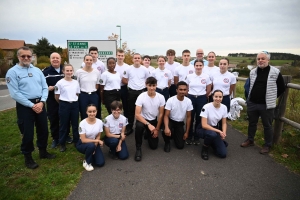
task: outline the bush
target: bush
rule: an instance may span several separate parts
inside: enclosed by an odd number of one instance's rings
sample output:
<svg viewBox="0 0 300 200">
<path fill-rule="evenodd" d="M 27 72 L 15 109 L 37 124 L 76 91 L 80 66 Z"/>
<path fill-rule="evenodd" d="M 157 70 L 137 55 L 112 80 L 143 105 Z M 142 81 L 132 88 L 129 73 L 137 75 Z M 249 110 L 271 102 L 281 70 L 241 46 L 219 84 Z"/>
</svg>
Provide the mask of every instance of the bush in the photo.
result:
<svg viewBox="0 0 300 200">
<path fill-rule="evenodd" d="M 247 68 L 243 68 L 245 69 L 235 69 L 231 72 L 238 72 L 239 74 L 239 76 L 249 77 L 250 70 Z"/>
<path fill-rule="evenodd" d="M 35 66 L 42 70 L 43 69 L 51 65 L 49 64 L 51 63 L 39 63 Z"/>
<path fill-rule="evenodd" d="M 48 56 L 40 56 L 39 58 L 38 56 L 37 63 L 50 63 L 50 60 Z"/>
<path fill-rule="evenodd" d="M 6 74 L 10 67 L 10 65 L 6 62 L 0 62 L 0 78 L 5 78 Z"/>
</svg>

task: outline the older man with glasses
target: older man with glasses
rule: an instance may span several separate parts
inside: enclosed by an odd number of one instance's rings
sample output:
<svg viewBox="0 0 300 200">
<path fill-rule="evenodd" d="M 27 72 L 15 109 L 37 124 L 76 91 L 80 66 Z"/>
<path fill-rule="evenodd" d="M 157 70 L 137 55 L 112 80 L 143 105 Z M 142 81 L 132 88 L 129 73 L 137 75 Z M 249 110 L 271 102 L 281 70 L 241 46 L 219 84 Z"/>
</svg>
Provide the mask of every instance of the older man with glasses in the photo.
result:
<svg viewBox="0 0 300 200">
<path fill-rule="evenodd" d="M 25 164 L 27 168 L 34 169 L 38 167 L 38 164 L 33 159 L 31 154 L 34 149 L 33 141 L 34 137 L 34 125 L 36 125 L 37 139 L 37 145 L 39 149 L 39 157 L 42 159 L 50 159 L 55 158 L 55 155 L 49 154 L 47 151 L 48 131 L 47 116 L 45 106 L 45 102 L 48 96 L 48 87 L 44 76 L 40 69 L 36 68 L 31 64 L 32 52 L 29 48 L 24 46 L 18 49 L 17 54 L 19 61 L 20 62 L 7 71 L 6 78 L 7 85 L 11 96 L 16 102 L 16 108 L 19 128 L 22 135 L 21 151 L 24 155 L 25 159 Z"/>
<path fill-rule="evenodd" d="M 203 60 L 204 64 L 204 66 L 207 66 L 208 65 L 208 61 L 203 58 L 204 57 L 204 53 L 203 49 L 199 48 L 201 49 L 197 49 L 196 54 L 196 59 L 194 59 L 194 60 L 190 61 L 190 64 L 194 66 L 194 64 L 195 60 L 200 59 L 201 60 Z"/>
</svg>

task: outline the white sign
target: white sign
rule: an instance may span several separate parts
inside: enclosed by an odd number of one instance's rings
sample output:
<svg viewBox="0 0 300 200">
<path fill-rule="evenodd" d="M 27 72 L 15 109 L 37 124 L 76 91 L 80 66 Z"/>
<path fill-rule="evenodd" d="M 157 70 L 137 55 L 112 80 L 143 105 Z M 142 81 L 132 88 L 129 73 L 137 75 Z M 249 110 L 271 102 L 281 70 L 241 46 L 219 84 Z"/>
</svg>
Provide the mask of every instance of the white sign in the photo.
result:
<svg viewBox="0 0 300 200">
<path fill-rule="evenodd" d="M 117 45 L 117 41 L 113 40 L 67 40 L 68 49 L 69 63 L 74 66 L 74 71 L 75 71 L 81 67 L 85 55 L 88 54 L 89 50 L 90 47 L 94 46 L 98 48 L 98 59 L 100 60 L 106 65 L 107 58 L 112 57 L 116 58 Z"/>
</svg>

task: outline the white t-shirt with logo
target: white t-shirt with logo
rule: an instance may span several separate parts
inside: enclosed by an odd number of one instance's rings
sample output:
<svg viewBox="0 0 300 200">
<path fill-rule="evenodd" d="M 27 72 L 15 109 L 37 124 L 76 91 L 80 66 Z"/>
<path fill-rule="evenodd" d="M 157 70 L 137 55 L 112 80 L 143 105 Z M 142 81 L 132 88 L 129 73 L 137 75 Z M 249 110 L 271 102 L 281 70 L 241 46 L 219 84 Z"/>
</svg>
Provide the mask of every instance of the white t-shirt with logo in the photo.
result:
<svg viewBox="0 0 300 200">
<path fill-rule="evenodd" d="M 100 84 L 100 73 L 98 70 L 94 69 L 90 72 L 88 72 L 82 69 L 78 69 L 75 74 L 76 78 L 77 76 L 77 82 L 78 80 L 81 90 L 81 91 L 89 93 L 90 92 L 94 92 L 97 90 L 95 86 L 97 85 L 95 84 Z"/>
<path fill-rule="evenodd" d="M 152 66 L 147 67 L 144 66 L 150 73 L 154 70 L 156 69 Z"/>
<path fill-rule="evenodd" d="M 233 84 L 236 84 L 236 78 L 232 73 L 228 72 L 228 71 L 223 74 L 222 75 L 220 71 L 216 73 L 214 73 L 211 77 L 211 78 L 213 85 L 213 92 L 217 89 L 221 90 L 223 92 L 223 96 L 229 95 L 230 90 L 230 86 Z"/>
<path fill-rule="evenodd" d="M 167 87 L 168 87 L 168 81 L 172 79 L 172 75 L 171 71 L 170 71 L 167 69 L 166 68 L 162 70 L 159 68 L 157 68 L 151 72 L 151 76 L 155 78 L 157 81 L 157 88 L 163 89 Z"/>
<path fill-rule="evenodd" d="M 127 70 L 128 66 L 129 68 L 129 65 L 125 63 L 124 62 L 122 66 L 119 66 L 118 63 L 116 63 L 115 70 L 116 71 L 119 73 L 121 81 L 120 85 L 122 85 L 120 86 L 126 85 L 122 83 L 122 79 L 124 71 Z"/>
<path fill-rule="evenodd" d="M 211 126 L 217 126 L 218 122 L 223 118 L 227 118 L 227 107 L 225 105 L 221 104 L 222 105 L 218 108 L 214 107 L 213 102 L 212 102 L 203 106 L 202 110 L 201 111 L 200 116 L 206 118 L 207 120 L 207 124 Z"/>
<path fill-rule="evenodd" d="M 120 89 L 120 81 L 121 81 L 119 73 L 117 71 L 115 74 L 108 72 L 110 71 L 106 71 L 102 74 L 101 75 L 100 84 L 103 85 L 104 85 L 104 90 L 109 90 Z"/>
<path fill-rule="evenodd" d="M 189 111 L 193 110 L 193 106 L 191 101 L 189 98 L 185 97 L 184 97 L 183 101 L 179 101 L 176 95 L 174 96 L 169 98 L 167 101 L 165 108 L 166 110 L 170 110 L 170 114 L 169 117 L 173 120 L 178 122 L 182 122 L 186 116 L 186 112 Z"/>
<path fill-rule="evenodd" d="M 195 70 L 193 65 L 185 66 L 181 65 L 179 66 L 175 69 L 174 76 L 178 76 L 179 80 L 177 81 L 185 81 L 186 83 L 186 78 L 188 74 L 193 74 Z"/>
<path fill-rule="evenodd" d="M 140 94 L 137 99 L 135 105 L 138 106 L 142 107 L 141 112 L 142 117 L 147 120 L 153 120 L 158 116 L 159 112 L 159 108 L 165 105 L 165 100 L 164 96 L 156 92 L 156 93 L 155 97 L 151 98 L 148 94 L 147 92 L 144 92 Z"/>
<path fill-rule="evenodd" d="M 174 61 L 173 64 L 169 64 L 167 61 L 165 64 L 165 68 L 171 71 L 172 75 L 171 85 L 172 84 L 174 84 L 174 80 L 175 68 L 181 65 L 180 64 L 180 63 Z"/>
<path fill-rule="evenodd" d="M 85 134 L 87 139 L 95 139 L 99 133 L 101 133 L 103 130 L 103 123 L 100 119 L 96 118 L 96 122 L 93 124 L 87 124 L 89 123 L 85 120 L 87 119 L 82 120 L 79 125 L 79 134 Z"/>
<path fill-rule="evenodd" d="M 104 63 L 100 60 L 97 60 L 96 62 L 92 64 L 92 68 L 98 70 L 100 73 L 101 74 L 105 71 L 105 67 Z M 83 62 L 81 66 L 82 68 L 85 67 L 85 63 Z"/>
<path fill-rule="evenodd" d="M 145 88 L 145 82 L 146 80 L 150 75 L 149 71 L 143 66 L 141 64 L 141 66 L 137 68 L 132 65 L 128 67 L 126 71 L 124 71 L 123 76 L 123 77 L 128 79 L 128 87 L 134 90 L 140 90 Z"/>
<path fill-rule="evenodd" d="M 189 86 L 189 89 L 188 94 L 195 95 L 205 95 L 206 93 L 206 86 L 211 84 L 212 83 L 209 76 L 206 74 L 202 72 L 199 76 L 196 73 L 187 75 L 186 82 Z"/>
<path fill-rule="evenodd" d="M 118 116 L 120 117 L 116 119 L 111 113 L 110 115 L 105 118 L 104 121 L 104 126 L 109 128 L 110 133 L 113 134 L 120 134 L 122 131 L 123 127 L 127 127 L 125 126 L 129 123 L 128 122 L 127 118 L 122 115 Z"/>
<path fill-rule="evenodd" d="M 58 81 L 55 86 L 55 94 L 60 94 L 59 99 L 63 101 L 77 101 L 78 99 L 78 95 L 76 94 L 80 94 L 80 87 L 78 81 L 72 79 L 71 81 L 68 81 L 64 79 L 62 79 Z"/>
</svg>

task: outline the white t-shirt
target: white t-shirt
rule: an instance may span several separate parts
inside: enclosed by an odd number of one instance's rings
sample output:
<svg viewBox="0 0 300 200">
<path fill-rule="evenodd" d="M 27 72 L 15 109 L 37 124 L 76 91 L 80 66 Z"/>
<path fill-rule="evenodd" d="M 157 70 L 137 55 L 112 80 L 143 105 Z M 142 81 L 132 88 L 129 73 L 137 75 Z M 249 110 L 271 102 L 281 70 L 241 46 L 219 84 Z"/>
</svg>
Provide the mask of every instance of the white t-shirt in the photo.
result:
<svg viewBox="0 0 300 200">
<path fill-rule="evenodd" d="M 122 115 L 118 116 L 120 117 L 116 119 L 111 113 L 110 115 L 105 118 L 104 121 L 104 126 L 109 128 L 110 133 L 113 134 L 120 134 L 122 131 L 123 127 L 125 127 L 128 123 L 128 122 L 127 118 Z"/>
<path fill-rule="evenodd" d="M 179 66 L 175 69 L 174 76 L 178 76 L 179 77 L 179 81 L 186 81 L 186 76 L 189 74 L 193 74 L 195 70 L 193 65 L 185 66 L 181 65 Z"/>
<path fill-rule="evenodd" d="M 195 74 L 191 74 L 187 75 L 186 82 L 189 86 L 189 89 L 188 94 L 195 95 L 205 95 L 206 93 L 206 86 L 212 83 L 209 76 L 206 74 L 202 72 L 199 76 L 194 73 Z"/>
<path fill-rule="evenodd" d="M 155 97 L 151 98 L 148 94 L 147 92 L 144 92 L 140 94 L 137 99 L 135 105 L 142 107 L 141 114 L 144 119 L 149 120 L 153 120 L 158 116 L 159 112 L 159 108 L 165 105 L 165 101 L 164 96 L 156 92 L 156 93 Z"/>
<path fill-rule="evenodd" d="M 124 70 L 123 77 L 128 79 L 128 87 L 134 90 L 140 90 L 145 88 L 145 82 L 146 80 L 150 75 L 149 71 L 143 66 L 141 64 L 141 66 L 137 68 L 132 65 L 125 71 Z"/>
<path fill-rule="evenodd" d="M 189 98 L 185 97 L 184 97 L 183 101 L 179 101 L 177 97 L 177 95 L 174 96 L 169 98 L 167 101 L 165 108 L 166 110 L 170 110 L 170 114 L 169 117 L 173 120 L 178 122 L 182 122 L 186 116 L 186 112 L 189 111 L 193 110 L 193 106 L 191 101 Z"/>
<path fill-rule="evenodd" d="M 168 81 L 172 79 L 172 75 L 171 71 L 165 68 L 164 70 L 159 69 L 161 68 L 157 68 L 151 72 L 151 76 L 155 78 L 157 81 L 157 88 L 163 89 L 167 87 L 168 87 Z"/>
<path fill-rule="evenodd" d="M 124 62 L 122 66 L 117 65 L 119 64 L 117 63 L 116 62 L 115 71 L 117 71 L 119 73 L 121 81 L 121 86 L 125 85 L 122 83 L 122 79 L 124 71 L 130 66 L 125 63 Z"/>
<path fill-rule="evenodd" d="M 216 73 L 214 73 L 211 77 L 211 78 L 213 85 L 213 92 L 217 89 L 221 90 L 223 92 L 223 96 L 229 95 L 230 87 L 230 85 L 235 84 L 236 84 L 236 78 L 232 73 L 228 72 L 228 71 L 223 74 L 220 73 L 220 71 Z"/>
<path fill-rule="evenodd" d="M 78 95 L 80 92 L 80 87 L 78 81 L 72 79 L 71 81 L 68 81 L 64 79 L 62 79 L 58 81 L 55 86 L 55 94 L 60 94 L 59 99 L 63 101 L 77 101 L 78 99 L 77 93 Z"/>
<path fill-rule="evenodd" d="M 101 75 L 105 70 L 105 66 L 103 62 L 99 60 L 96 61 L 96 62 L 92 64 L 92 68 L 98 70 L 100 73 Z M 81 66 L 83 67 L 81 68 L 85 67 L 85 63 L 83 62 Z"/>
<path fill-rule="evenodd" d="M 156 69 L 152 66 L 147 67 L 144 66 L 150 73 L 154 70 Z"/>
<path fill-rule="evenodd" d="M 175 68 L 181 65 L 180 64 L 180 63 L 174 61 L 173 64 L 169 64 L 167 61 L 165 64 L 165 68 L 171 71 L 172 75 L 171 85 L 172 84 L 174 84 L 174 80 Z"/>
<path fill-rule="evenodd" d="M 77 82 L 78 80 L 81 90 L 81 91 L 89 93 L 90 92 L 94 92 L 98 89 L 95 88 L 96 84 L 100 84 L 100 73 L 98 70 L 94 69 L 90 72 L 86 72 L 86 71 L 82 69 L 78 69 L 75 74 L 76 78 L 77 76 Z"/>
<path fill-rule="evenodd" d="M 216 66 L 212 67 L 204 66 L 202 70 L 203 73 L 207 74 L 211 77 L 214 73 L 216 73 L 220 71 L 219 67 Z"/>
<path fill-rule="evenodd" d="M 201 111 L 200 116 L 206 118 L 207 120 L 207 124 L 211 126 L 216 126 L 219 121 L 223 118 L 227 118 L 227 107 L 225 105 L 221 104 L 222 105 L 218 108 L 214 107 L 213 102 L 209 103 L 206 103 L 208 104 L 204 105 Z"/>
<path fill-rule="evenodd" d="M 96 122 L 93 124 L 88 124 L 86 120 L 87 119 L 82 120 L 79 125 L 79 134 L 85 134 L 87 139 L 95 139 L 99 133 L 101 133 L 103 130 L 103 123 L 100 119 L 96 118 Z"/>
<path fill-rule="evenodd" d="M 120 81 L 121 81 L 119 73 L 117 72 L 114 74 L 113 74 L 108 71 L 106 71 L 102 74 L 101 75 L 100 84 L 103 85 L 104 85 L 104 90 L 109 90 L 120 89 Z"/>
</svg>

